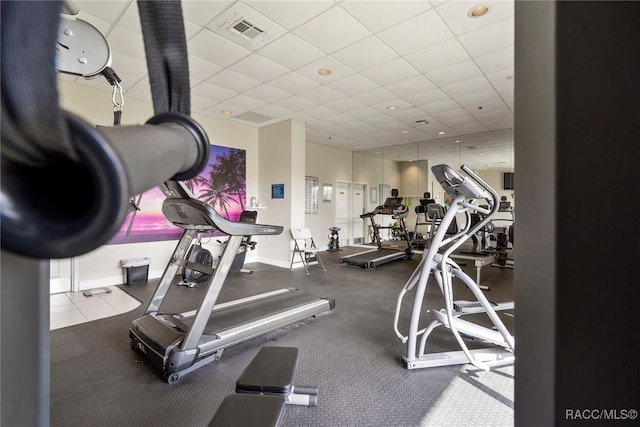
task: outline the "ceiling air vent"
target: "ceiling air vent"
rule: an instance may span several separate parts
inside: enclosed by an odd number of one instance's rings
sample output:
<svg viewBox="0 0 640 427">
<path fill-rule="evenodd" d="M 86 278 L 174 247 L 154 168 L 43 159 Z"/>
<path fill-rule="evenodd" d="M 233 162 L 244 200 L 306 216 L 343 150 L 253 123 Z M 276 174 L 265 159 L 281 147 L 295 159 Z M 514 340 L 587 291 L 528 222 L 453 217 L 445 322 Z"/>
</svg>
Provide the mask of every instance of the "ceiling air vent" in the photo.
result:
<svg viewBox="0 0 640 427">
<path fill-rule="evenodd" d="M 418 120 L 413 123 L 416 125 L 424 125 L 428 124 L 428 121 L 425 119 L 420 119 L 422 120 Z"/>
<path fill-rule="evenodd" d="M 246 39 L 251 40 L 265 32 L 254 24 L 249 21 L 245 19 L 242 19 L 229 28 L 229 31 Z"/>
</svg>

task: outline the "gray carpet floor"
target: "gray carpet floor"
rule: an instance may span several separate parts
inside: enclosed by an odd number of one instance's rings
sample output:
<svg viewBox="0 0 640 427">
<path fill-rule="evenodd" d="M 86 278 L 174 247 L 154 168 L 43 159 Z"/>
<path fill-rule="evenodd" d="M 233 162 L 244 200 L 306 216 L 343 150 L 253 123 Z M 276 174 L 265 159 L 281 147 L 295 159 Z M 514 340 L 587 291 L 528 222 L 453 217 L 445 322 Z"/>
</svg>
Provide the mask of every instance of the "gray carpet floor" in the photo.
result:
<svg viewBox="0 0 640 427">
<path fill-rule="evenodd" d="M 337 262 L 339 257 L 363 249 L 346 247 L 342 252 L 321 253 L 328 271 L 312 265 L 310 277 L 300 268 L 293 271 L 257 263 L 246 265 L 255 273 L 229 275 L 220 297 L 220 302 L 281 287 L 295 287 L 317 296 L 335 298 L 337 307 L 333 311 L 282 328 L 224 350 L 221 359 L 184 376 L 177 384 L 169 385 L 148 361 L 129 348 L 128 329 L 133 319 L 140 317 L 157 281 L 122 288 L 144 303 L 132 312 L 75 326 L 51 331 L 51 425 L 55 427 L 90 426 L 206 426 L 225 396 L 234 392 L 236 380 L 262 346 L 291 346 L 300 349 L 295 384 L 314 385 L 319 388 L 318 407 L 287 406 L 282 424 L 289 426 L 513 426 L 514 367 L 512 363 L 485 372 L 468 364 L 411 371 L 405 369 L 401 361 L 406 349 L 393 332 L 393 319 L 398 293 L 418 263 L 421 255 L 365 270 Z M 489 299 L 498 302 L 512 300 L 513 270 L 487 267 L 482 270 L 482 284 L 490 286 Z M 172 286 L 164 310 L 184 311 L 194 309 L 204 291 L 202 286 L 193 288 Z M 428 341 L 428 352 L 460 350 L 450 332 L 439 327 Z M 430 283 L 425 300 L 425 309 L 442 308 L 442 297 L 435 283 Z M 455 283 L 456 299 L 470 299 L 469 291 L 460 283 Z M 408 325 L 410 297 L 400 318 L 401 330 Z M 514 313 L 500 314 L 508 328 L 513 331 Z M 473 267 L 465 266 L 465 271 L 475 278 Z M 485 322 L 484 315 L 473 315 L 479 323 Z"/>
</svg>

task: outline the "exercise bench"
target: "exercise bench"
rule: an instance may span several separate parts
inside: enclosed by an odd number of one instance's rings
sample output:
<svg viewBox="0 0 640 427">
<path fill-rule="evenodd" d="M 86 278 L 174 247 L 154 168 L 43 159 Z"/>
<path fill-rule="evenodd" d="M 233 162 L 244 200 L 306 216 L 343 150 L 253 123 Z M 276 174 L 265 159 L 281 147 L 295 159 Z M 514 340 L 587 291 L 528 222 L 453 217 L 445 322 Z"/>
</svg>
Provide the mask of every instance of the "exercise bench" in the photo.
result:
<svg viewBox="0 0 640 427">
<path fill-rule="evenodd" d="M 236 394 L 227 396 L 223 401 L 208 427 L 253 426 L 278 426 L 283 415 L 285 404 L 317 407 L 317 387 L 303 386 L 294 386 L 293 382 L 298 360 L 298 349 L 291 347 L 263 347 L 245 369 L 236 382 Z"/>
</svg>

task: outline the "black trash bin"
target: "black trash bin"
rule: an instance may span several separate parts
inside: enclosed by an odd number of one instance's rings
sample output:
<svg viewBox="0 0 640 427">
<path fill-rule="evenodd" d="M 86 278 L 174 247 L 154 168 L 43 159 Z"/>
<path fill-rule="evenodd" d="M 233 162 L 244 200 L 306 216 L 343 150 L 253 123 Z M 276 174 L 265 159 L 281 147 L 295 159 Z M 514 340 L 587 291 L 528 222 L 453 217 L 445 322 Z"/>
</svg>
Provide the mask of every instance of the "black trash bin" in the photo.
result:
<svg viewBox="0 0 640 427">
<path fill-rule="evenodd" d="M 121 265 L 124 269 L 125 277 L 125 283 L 128 285 L 142 284 L 147 283 L 150 260 L 148 257 L 139 257 L 135 258 L 121 259 Z"/>
</svg>

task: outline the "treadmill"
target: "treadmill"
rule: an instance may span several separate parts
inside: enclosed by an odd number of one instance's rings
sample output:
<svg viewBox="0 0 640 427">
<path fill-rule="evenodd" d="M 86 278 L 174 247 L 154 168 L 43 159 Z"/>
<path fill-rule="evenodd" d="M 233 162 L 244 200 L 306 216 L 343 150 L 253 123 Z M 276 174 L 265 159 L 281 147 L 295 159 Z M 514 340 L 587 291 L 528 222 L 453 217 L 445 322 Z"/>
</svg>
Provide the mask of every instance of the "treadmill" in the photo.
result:
<svg viewBox="0 0 640 427">
<path fill-rule="evenodd" d="M 408 237 L 408 232 L 406 226 L 405 219 L 408 214 L 408 207 L 403 204 L 403 197 L 392 196 L 386 199 L 383 205 L 376 207 L 373 211 L 360 215 L 361 218 L 369 218 L 373 231 L 373 239 L 378 248 L 345 256 L 339 258 L 339 262 L 360 267 L 366 269 L 371 269 L 382 264 L 401 259 L 411 259 L 413 252 Z M 400 225 L 404 241 L 406 242 L 406 249 L 383 246 L 379 230 L 385 228 L 392 228 L 380 226 L 376 223 L 374 217 L 377 215 L 391 215 L 393 219 L 397 220 Z"/>
<path fill-rule="evenodd" d="M 222 217 L 209 205 L 195 198 L 182 182 L 168 181 L 160 186 L 167 197 L 163 203 L 162 210 L 167 219 L 184 231 L 142 317 L 133 321 L 129 331 L 132 349 L 138 351 L 151 361 L 162 373 L 165 380 L 170 384 L 176 383 L 182 376 L 218 359 L 225 348 L 284 326 L 333 309 L 336 302 L 332 299 L 315 297 L 292 288 L 284 288 L 216 305 L 217 299 L 240 246 L 245 236 L 276 235 L 283 231 L 283 227 L 279 226 L 232 222 Z M 161 311 L 163 301 L 180 267 L 186 267 L 209 275 L 206 291 L 198 309 L 183 313 L 171 313 Z M 229 237 L 216 269 L 186 260 L 188 249 L 196 234 L 216 230 L 226 233 Z"/>
</svg>

